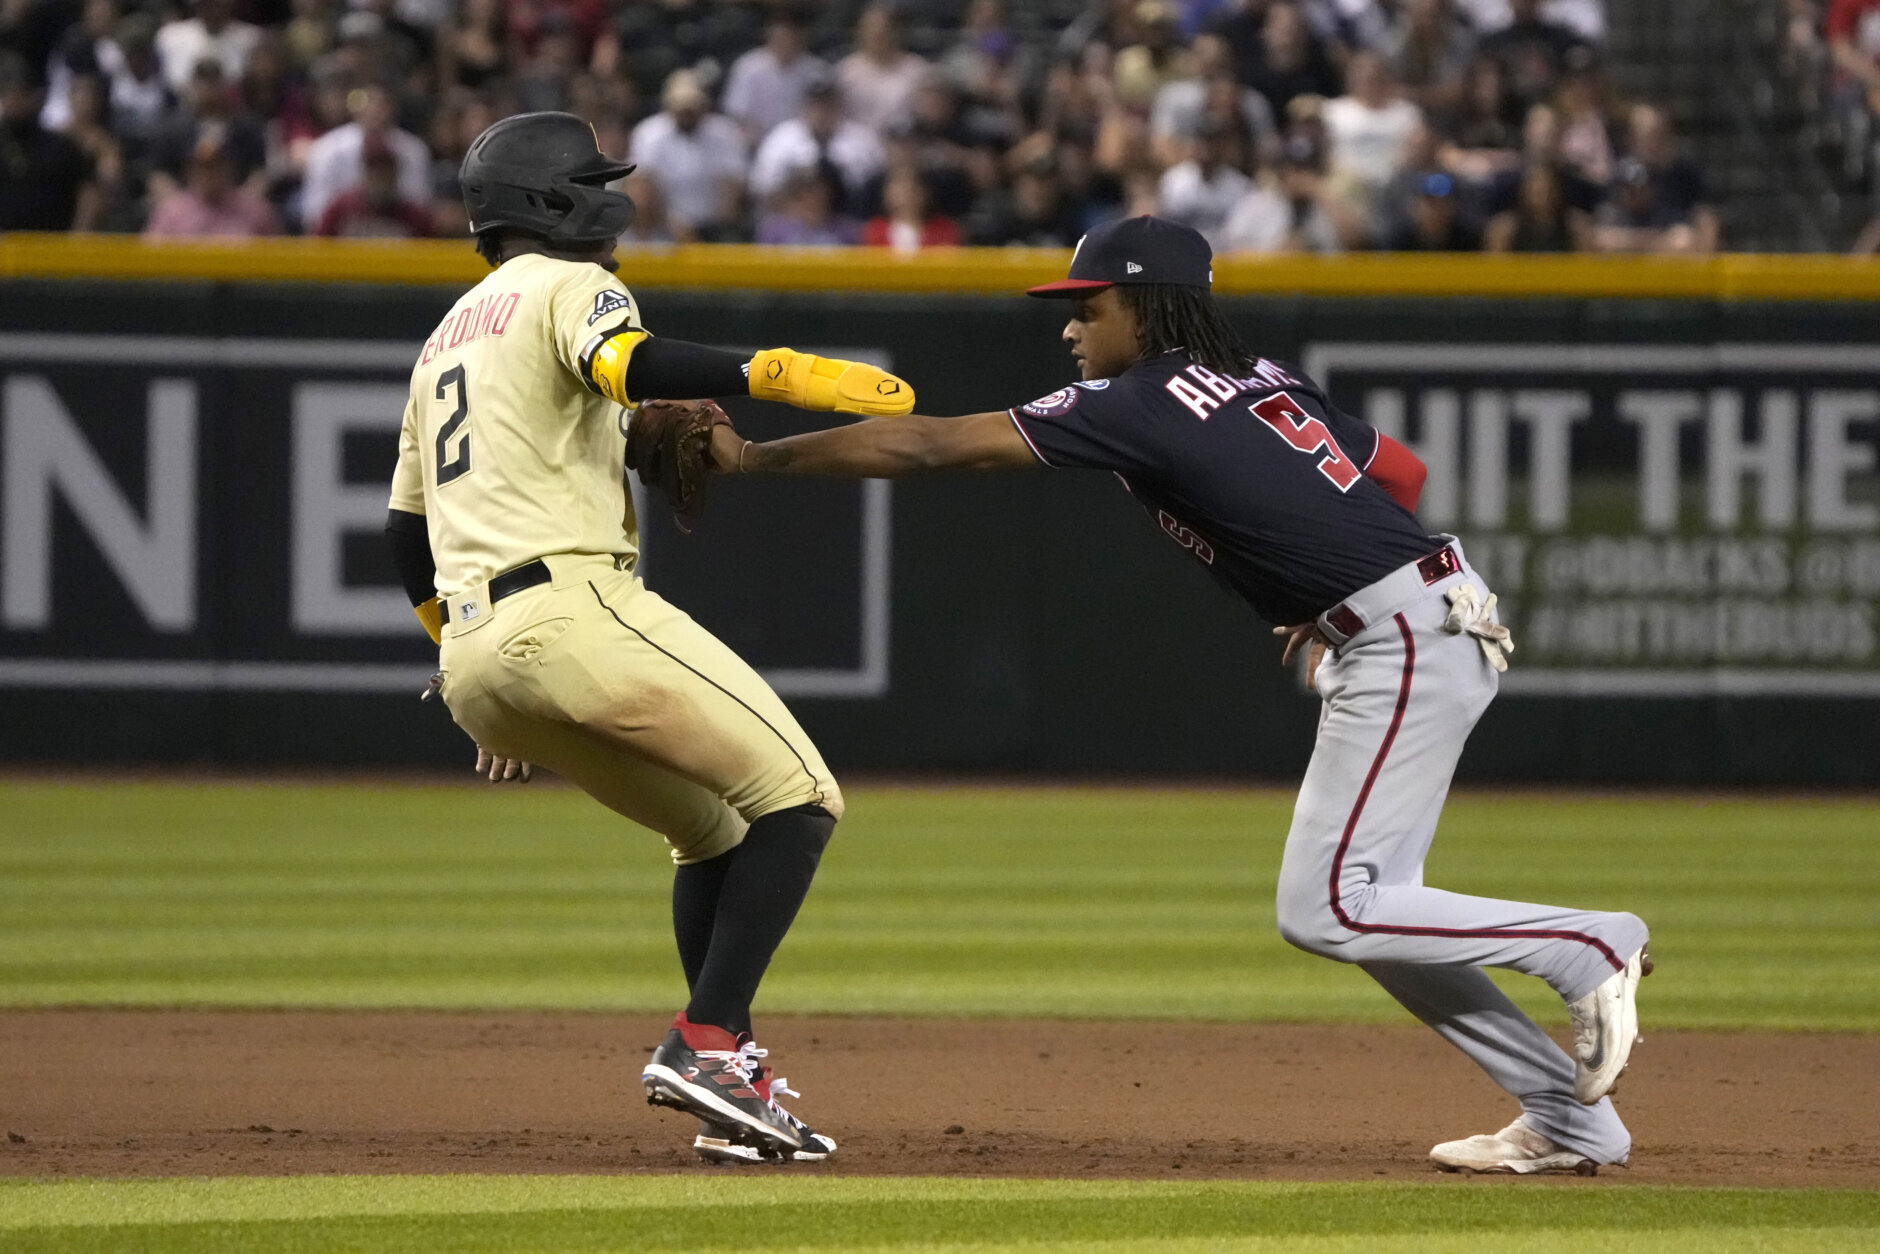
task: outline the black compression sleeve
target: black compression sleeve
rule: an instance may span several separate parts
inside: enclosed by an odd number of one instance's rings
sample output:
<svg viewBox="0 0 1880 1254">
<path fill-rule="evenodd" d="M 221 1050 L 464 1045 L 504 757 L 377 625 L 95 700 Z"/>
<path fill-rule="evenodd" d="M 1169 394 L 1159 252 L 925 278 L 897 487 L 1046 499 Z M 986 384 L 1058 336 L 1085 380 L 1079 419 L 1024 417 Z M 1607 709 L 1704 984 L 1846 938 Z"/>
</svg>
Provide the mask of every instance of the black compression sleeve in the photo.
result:
<svg viewBox="0 0 1880 1254">
<path fill-rule="evenodd" d="M 417 606 L 436 596 L 434 560 L 429 541 L 427 520 L 424 515 L 390 509 L 386 525 L 386 535 L 394 566 L 413 606 Z"/>
<path fill-rule="evenodd" d="M 634 402 L 652 398 L 679 400 L 748 395 L 747 375 L 749 356 L 685 341 L 654 337 L 637 344 L 629 360 L 625 378 L 626 393 Z"/>
</svg>

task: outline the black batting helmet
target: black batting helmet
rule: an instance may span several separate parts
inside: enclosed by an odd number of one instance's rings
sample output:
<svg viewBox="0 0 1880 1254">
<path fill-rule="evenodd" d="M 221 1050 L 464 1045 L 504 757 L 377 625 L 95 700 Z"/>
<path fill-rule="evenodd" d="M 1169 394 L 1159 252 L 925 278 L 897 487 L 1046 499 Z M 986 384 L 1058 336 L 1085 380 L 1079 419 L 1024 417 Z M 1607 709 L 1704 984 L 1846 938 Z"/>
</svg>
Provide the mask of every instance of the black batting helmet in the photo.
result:
<svg viewBox="0 0 1880 1254">
<path fill-rule="evenodd" d="M 636 167 L 616 162 L 601 153 L 592 125 L 566 112 L 531 112 L 504 118 L 491 125 L 471 144 L 461 165 L 460 180 L 472 234 L 479 235 L 500 227 L 558 246 L 598 243 L 616 238 L 632 221 L 636 210 L 632 199 L 606 187 Z"/>
</svg>

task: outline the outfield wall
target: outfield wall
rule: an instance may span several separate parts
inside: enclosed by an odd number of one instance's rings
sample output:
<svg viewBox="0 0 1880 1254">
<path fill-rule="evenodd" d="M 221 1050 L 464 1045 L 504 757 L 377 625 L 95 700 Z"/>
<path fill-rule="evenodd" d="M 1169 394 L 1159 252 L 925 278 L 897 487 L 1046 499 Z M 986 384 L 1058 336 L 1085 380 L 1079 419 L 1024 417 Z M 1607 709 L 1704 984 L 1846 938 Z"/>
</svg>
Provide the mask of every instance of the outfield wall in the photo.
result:
<svg viewBox="0 0 1880 1254">
<path fill-rule="evenodd" d="M 1502 598 L 1520 645 L 1507 686 L 1469 747 L 1469 779 L 1880 784 L 1880 303 L 1880 271 L 1835 259 L 1718 258 L 1692 263 L 1468 258 L 1222 263 L 1216 279 L 1250 345 L 1320 376 L 1342 406 L 1409 440 L 1431 465 L 1424 522 L 1459 534 Z M 0 237 L 0 707 L 0 762 L 456 763 L 464 746 L 442 710 L 416 700 L 432 667 L 377 541 L 403 393 L 416 347 L 478 269 L 462 249 L 285 244 L 243 249 Z M 1106 476 L 1043 471 L 863 484 L 745 482 L 724 485 L 691 535 L 647 509 L 646 577 L 770 674 L 841 770 L 1286 776 L 1303 767 L 1316 710 L 1251 614 L 1221 591 Z M 1059 307 L 1010 294 L 1064 268 L 1062 253 L 931 254 L 911 261 L 731 248 L 628 257 L 622 270 L 657 333 L 751 348 L 784 343 L 882 360 L 915 382 L 924 412 L 957 413 L 1023 403 L 1068 381 Z M 749 403 L 738 414 L 753 435 L 788 430 L 797 417 Z"/>
</svg>

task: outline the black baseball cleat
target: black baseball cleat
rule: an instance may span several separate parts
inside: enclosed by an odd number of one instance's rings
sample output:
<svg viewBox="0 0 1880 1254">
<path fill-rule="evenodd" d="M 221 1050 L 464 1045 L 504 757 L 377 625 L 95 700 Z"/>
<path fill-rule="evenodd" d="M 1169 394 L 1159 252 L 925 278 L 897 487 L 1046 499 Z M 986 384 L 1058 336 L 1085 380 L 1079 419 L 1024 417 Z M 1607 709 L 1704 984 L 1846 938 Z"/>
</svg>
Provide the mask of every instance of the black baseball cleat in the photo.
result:
<svg viewBox="0 0 1880 1254">
<path fill-rule="evenodd" d="M 726 1138 L 781 1158 L 803 1148 L 802 1128 L 770 1099 L 761 1068 L 762 1051 L 718 1026 L 690 1023 L 682 1012 L 642 1072 L 642 1083 L 649 1103 L 684 1111 L 718 1127 Z"/>
<path fill-rule="evenodd" d="M 705 1120 L 693 1143 L 693 1148 L 704 1161 L 716 1164 L 752 1164 L 793 1162 L 819 1162 L 827 1160 L 838 1148 L 832 1137 L 812 1130 L 777 1101 L 778 1096 L 801 1096 L 787 1087 L 786 1078 L 774 1076 L 771 1067 L 763 1066 L 754 1086 L 802 1138 L 799 1148 L 786 1152 L 771 1151 L 748 1143 L 737 1131 Z M 748 1044 L 747 1049 L 759 1059 L 767 1052 Z"/>
</svg>

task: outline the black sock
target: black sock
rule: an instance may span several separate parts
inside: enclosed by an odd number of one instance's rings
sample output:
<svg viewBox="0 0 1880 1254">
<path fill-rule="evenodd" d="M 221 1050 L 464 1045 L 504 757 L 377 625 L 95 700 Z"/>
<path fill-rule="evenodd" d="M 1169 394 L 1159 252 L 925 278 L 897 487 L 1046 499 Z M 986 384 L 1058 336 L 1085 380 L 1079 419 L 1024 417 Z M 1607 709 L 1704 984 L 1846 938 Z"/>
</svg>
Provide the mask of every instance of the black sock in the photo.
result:
<svg viewBox="0 0 1880 1254">
<path fill-rule="evenodd" d="M 672 921 L 678 952 L 689 991 L 695 987 L 709 950 L 719 899 L 728 870 L 742 849 L 741 845 L 717 856 L 697 863 L 678 866 L 675 870 L 672 894 Z"/>
<path fill-rule="evenodd" d="M 724 874 L 705 962 L 692 985 L 692 998 L 685 1012 L 689 1021 L 717 1025 L 735 1034 L 750 1031 L 750 1004 L 775 951 L 791 925 L 807 893 L 836 820 L 819 806 L 807 805 L 765 815 L 753 823 Z"/>
</svg>

